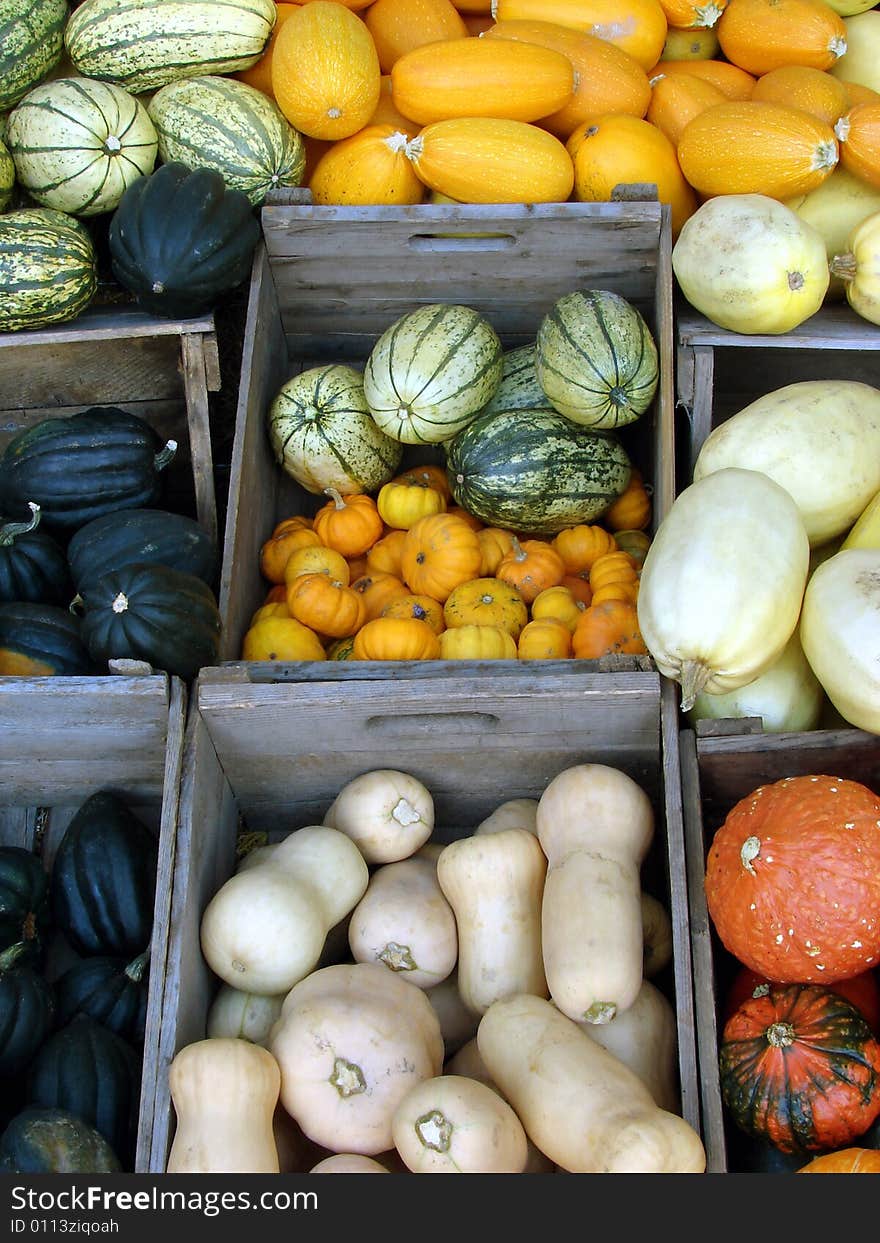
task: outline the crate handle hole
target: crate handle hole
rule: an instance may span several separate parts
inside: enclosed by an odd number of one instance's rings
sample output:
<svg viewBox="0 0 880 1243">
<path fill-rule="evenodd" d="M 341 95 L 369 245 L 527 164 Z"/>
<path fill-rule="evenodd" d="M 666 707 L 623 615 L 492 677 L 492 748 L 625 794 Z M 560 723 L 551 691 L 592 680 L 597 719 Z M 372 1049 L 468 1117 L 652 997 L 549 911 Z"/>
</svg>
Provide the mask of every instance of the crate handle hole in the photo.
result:
<svg viewBox="0 0 880 1243">
<path fill-rule="evenodd" d="M 476 235 L 465 235 L 457 236 L 446 234 L 433 234 L 423 233 L 411 235 L 406 243 L 410 249 L 417 252 L 473 252 L 482 253 L 509 250 L 517 246 L 517 238 L 510 234 L 486 232 Z"/>
<path fill-rule="evenodd" d="M 380 714 L 367 717 L 366 728 L 376 733 L 405 737 L 432 736 L 440 729 L 453 731 L 458 735 L 477 735 L 496 729 L 500 723 L 498 717 L 492 713 L 474 712 L 402 713 L 392 715 Z"/>
</svg>

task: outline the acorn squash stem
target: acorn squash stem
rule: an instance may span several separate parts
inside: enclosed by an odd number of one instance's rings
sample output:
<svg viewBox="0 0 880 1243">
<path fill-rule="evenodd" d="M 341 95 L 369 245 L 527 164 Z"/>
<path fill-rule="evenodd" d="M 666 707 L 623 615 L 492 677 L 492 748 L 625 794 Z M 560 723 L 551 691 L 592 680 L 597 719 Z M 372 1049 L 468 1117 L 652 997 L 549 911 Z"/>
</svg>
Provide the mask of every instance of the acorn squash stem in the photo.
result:
<svg viewBox="0 0 880 1243">
<path fill-rule="evenodd" d="M 28 522 L 17 523 L 13 522 L 4 524 L 0 529 L 0 547 L 13 545 L 17 537 L 35 530 L 39 526 L 41 515 L 41 507 L 33 502 L 27 502 L 31 512 L 31 517 Z"/>
<path fill-rule="evenodd" d="M 168 440 L 165 445 L 155 456 L 154 461 L 156 471 L 161 470 L 169 464 L 175 456 L 178 446 L 176 440 Z"/>
</svg>

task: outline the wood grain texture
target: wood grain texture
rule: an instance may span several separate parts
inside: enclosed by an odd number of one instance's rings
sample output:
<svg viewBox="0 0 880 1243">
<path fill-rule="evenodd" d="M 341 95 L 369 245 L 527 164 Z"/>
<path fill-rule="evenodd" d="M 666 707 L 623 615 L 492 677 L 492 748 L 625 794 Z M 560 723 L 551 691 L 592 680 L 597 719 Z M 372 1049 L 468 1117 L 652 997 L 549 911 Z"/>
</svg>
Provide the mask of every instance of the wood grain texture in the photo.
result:
<svg viewBox="0 0 880 1243">
<path fill-rule="evenodd" d="M 740 334 L 724 329 L 686 305 L 680 307 L 678 313 L 678 333 L 680 343 L 691 346 L 724 346 L 738 348 L 772 347 L 779 349 L 809 349 L 880 350 L 880 328 L 860 317 L 845 303 L 831 303 L 823 307 L 804 322 L 785 333 L 776 335 Z"/>
<path fill-rule="evenodd" d="M 217 508 L 215 495 L 209 407 L 207 366 L 203 340 L 200 336 L 187 335 L 180 338 L 184 389 L 188 419 L 187 423 L 198 520 L 216 543 L 217 537 Z"/>
</svg>

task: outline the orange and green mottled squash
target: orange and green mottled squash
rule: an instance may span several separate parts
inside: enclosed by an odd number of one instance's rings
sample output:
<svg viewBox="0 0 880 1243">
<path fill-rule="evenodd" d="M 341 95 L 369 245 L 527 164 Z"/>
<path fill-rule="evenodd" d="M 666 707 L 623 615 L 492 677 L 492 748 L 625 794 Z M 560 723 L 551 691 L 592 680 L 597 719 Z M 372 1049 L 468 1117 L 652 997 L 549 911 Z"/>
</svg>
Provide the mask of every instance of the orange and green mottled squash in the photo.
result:
<svg viewBox="0 0 880 1243">
<path fill-rule="evenodd" d="M 686 126 L 680 138 L 677 150 L 680 166 L 688 182 L 703 196 L 757 194 L 781 200 L 816 188 L 830 175 L 840 159 L 838 143 L 832 126 L 807 113 L 784 105 L 758 100 L 730 101 L 707 108 Z"/>
<path fill-rule="evenodd" d="M 828 71 L 847 51 L 847 31 L 843 18 L 823 0 L 737 0 L 726 7 L 716 27 L 723 55 L 732 63 L 757 77 L 783 65 L 800 65 Z"/>
</svg>

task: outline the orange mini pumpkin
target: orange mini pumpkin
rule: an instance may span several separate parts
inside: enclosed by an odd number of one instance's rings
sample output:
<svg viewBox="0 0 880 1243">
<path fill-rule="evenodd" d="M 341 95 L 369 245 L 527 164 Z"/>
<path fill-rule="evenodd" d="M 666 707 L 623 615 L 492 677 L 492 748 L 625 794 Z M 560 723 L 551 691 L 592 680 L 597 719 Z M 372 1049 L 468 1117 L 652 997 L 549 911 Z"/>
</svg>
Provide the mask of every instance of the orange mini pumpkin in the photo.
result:
<svg viewBox="0 0 880 1243">
<path fill-rule="evenodd" d="M 595 560 L 590 570 L 589 575 L 590 586 L 594 596 L 600 587 L 619 582 L 628 583 L 633 583 L 637 581 L 638 575 L 633 559 L 625 552 L 620 550 L 603 555 Z"/>
<path fill-rule="evenodd" d="M 414 594 L 426 594 L 443 603 L 458 584 L 478 576 L 482 557 L 476 532 L 458 516 L 446 513 L 426 516 L 418 520 L 406 534 L 402 556 L 403 580 Z"/>
<path fill-rule="evenodd" d="M 447 512 L 459 518 L 463 521 L 475 531 L 478 532 L 482 529 L 484 525 L 481 520 L 467 510 L 460 506 L 450 505 Z"/>
<path fill-rule="evenodd" d="M 880 1174 L 880 1150 L 855 1147 L 848 1147 L 816 1157 L 794 1172 L 798 1174 L 858 1174 L 869 1173 Z"/>
<path fill-rule="evenodd" d="M 530 604 L 541 591 L 560 583 L 565 573 L 565 565 L 561 556 L 551 543 L 535 539 L 527 539 L 521 542 L 514 536 L 512 549 L 499 563 L 496 573 L 496 577 L 516 588 L 526 603 Z"/>
<path fill-rule="evenodd" d="M 586 606 L 590 606 L 592 599 L 592 593 L 588 579 L 588 570 L 581 574 L 565 574 L 560 585 L 568 589 L 576 601 Z"/>
<path fill-rule="evenodd" d="M 376 503 L 371 496 L 359 493 L 350 494 L 344 497 L 334 488 L 325 488 L 324 492 L 332 498 L 314 515 L 314 531 L 324 545 L 337 551 L 347 558 L 357 557 L 365 553 L 382 536 L 383 524 Z"/>
<path fill-rule="evenodd" d="M 366 620 L 371 620 L 380 616 L 387 605 L 393 601 L 409 594 L 408 589 L 404 582 L 395 576 L 384 572 L 369 572 L 355 581 L 350 585 L 364 600 Z"/>
<path fill-rule="evenodd" d="M 651 493 L 649 487 L 644 482 L 642 474 L 637 468 L 632 468 L 627 488 L 615 500 L 605 512 L 602 518 L 604 524 L 613 532 L 624 530 L 641 530 L 649 525 L 652 514 Z"/>
<path fill-rule="evenodd" d="M 592 591 L 591 607 L 609 600 L 628 601 L 634 604 L 638 601 L 639 583 L 637 578 L 633 578 L 631 581 L 619 580 L 610 581 Z"/>
<path fill-rule="evenodd" d="M 391 531 L 376 542 L 367 553 L 367 573 L 389 573 L 402 580 L 402 559 L 403 547 L 407 532 L 401 529 Z"/>
<path fill-rule="evenodd" d="M 304 547 L 319 546 L 322 542 L 318 535 L 309 527 L 296 526 L 271 536 L 262 544 L 260 552 L 260 570 L 264 578 L 275 584 L 282 584 L 285 580 L 284 575 L 287 562 L 292 553 Z"/>
<path fill-rule="evenodd" d="M 481 577 L 494 577 L 498 566 L 505 555 L 511 551 L 512 547 L 513 533 L 507 529 L 492 527 L 482 527 L 477 533 L 482 555 L 482 559 L 480 573 Z"/>
<path fill-rule="evenodd" d="M 436 634 L 440 634 L 446 627 L 442 605 L 431 597 L 424 595 L 409 594 L 396 596 L 382 609 L 381 616 L 395 618 L 414 618 L 427 622 Z"/>
<path fill-rule="evenodd" d="M 573 655 L 578 658 L 593 659 L 616 653 L 635 654 L 647 654 L 647 649 L 640 631 L 636 606 L 630 602 L 611 600 L 587 608 L 582 615 L 572 636 Z"/>
<path fill-rule="evenodd" d="M 416 660 L 435 659 L 440 656 L 440 640 L 426 621 L 415 618 L 379 617 L 368 621 L 355 635 L 352 658 L 356 660 Z"/>
<path fill-rule="evenodd" d="M 341 638 L 355 633 L 366 620 L 366 609 L 362 595 L 349 586 L 322 573 L 300 575 L 290 586 L 288 593 L 288 606 L 293 617 L 319 634 L 334 638 Z"/>
<path fill-rule="evenodd" d="M 524 660 L 565 659 L 571 656 L 571 632 L 565 623 L 550 617 L 532 619 L 523 629 L 519 637 L 517 648 L 518 657 Z"/>
<path fill-rule="evenodd" d="M 603 527 L 595 524 L 580 524 L 563 529 L 553 539 L 553 546 L 562 558 L 567 574 L 574 575 L 590 569 L 594 561 L 601 555 L 616 550 L 617 546 L 614 536 Z"/>
</svg>

